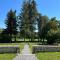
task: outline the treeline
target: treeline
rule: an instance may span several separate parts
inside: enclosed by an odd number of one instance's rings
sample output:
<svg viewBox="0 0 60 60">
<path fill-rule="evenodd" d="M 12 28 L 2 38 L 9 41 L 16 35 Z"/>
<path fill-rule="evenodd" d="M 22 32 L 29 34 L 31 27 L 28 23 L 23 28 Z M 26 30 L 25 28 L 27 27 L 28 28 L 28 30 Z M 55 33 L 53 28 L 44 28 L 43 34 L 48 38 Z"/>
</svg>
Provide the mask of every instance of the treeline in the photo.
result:
<svg viewBox="0 0 60 60">
<path fill-rule="evenodd" d="M 42 16 L 42 14 L 38 12 L 36 5 L 36 4 L 35 0 L 26 0 L 28 1 L 25 0 L 23 3 L 20 13 L 19 13 L 17 17 L 16 13 L 17 12 L 12 10 L 12 8 L 7 14 L 7 18 L 5 19 L 6 29 L 3 30 L 0 34 L 0 42 L 12 42 L 13 37 L 15 42 L 16 42 L 16 38 L 19 33 L 19 38 L 24 38 L 24 42 L 25 40 L 26 39 L 30 39 L 28 40 L 32 42 L 35 41 L 36 38 L 38 41 L 38 42 L 42 42 L 44 45 L 46 41 L 47 45 L 48 44 L 58 43 L 60 40 L 60 21 L 57 20 L 56 17 L 51 17 L 53 18 L 49 19 L 48 16 Z"/>
</svg>

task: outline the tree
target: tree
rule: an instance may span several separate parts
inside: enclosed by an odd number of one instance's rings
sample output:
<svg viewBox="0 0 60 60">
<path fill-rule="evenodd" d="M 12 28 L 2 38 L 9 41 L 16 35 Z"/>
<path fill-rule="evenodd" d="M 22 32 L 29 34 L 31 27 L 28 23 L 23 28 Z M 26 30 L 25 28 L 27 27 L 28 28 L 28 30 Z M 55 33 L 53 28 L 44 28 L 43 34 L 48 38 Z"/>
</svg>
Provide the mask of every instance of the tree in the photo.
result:
<svg viewBox="0 0 60 60">
<path fill-rule="evenodd" d="M 58 23 L 56 19 L 56 17 L 54 17 L 50 19 L 46 25 L 46 29 L 47 31 L 51 30 L 51 29 L 55 31 L 56 30 L 58 29 Z"/>
<path fill-rule="evenodd" d="M 25 1 L 24 0 L 23 6 L 21 12 L 18 17 L 19 17 L 18 26 L 19 24 L 20 35 L 24 37 L 24 41 L 25 41 L 26 33 L 27 29 L 28 31 L 29 29 L 28 25 L 29 27 L 28 21 L 29 23 L 28 18 L 28 3 Z"/>
<path fill-rule="evenodd" d="M 58 21 L 58 28 L 60 28 L 60 21 Z"/>
<path fill-rule="evenodd" d="M 40 41 L 40 37 L 41 33 L 40 35 L 41 29 L 42 19 L 42 15 L 40 14 L 39 13 L 37 17 L 38 27 L 38 41 Z"/>
<path fill-rule="evenodd" d="M 30 39 L 31 37 L 31 41 L 33 37 L 32 36 L 34 35 L 35 25 L 34 27 L 35 22 L 36 18 L 35 20 L 37 11 L 36 9 L 35 2 L 34 0 L 31 1 L 29 0 L 28 1 L 24 1 L 23 5 L 22 10 L 19 16 L 19 21 L 18 26 L 19 24 L 20 31 L 24 38 L 24 41 L 27 35 Z"/>
<path fill-rule="evenodd" d="M 56 30 L 58 28 L 58 24 L 56 20 L 56 17 L 51 18 L 51 21 L 49 22 L 50 24 L 50 29 Z"/>
<path fill-rule="evenodd" d="M 30 21 L 30 25 L 31 24 L 30 28 L 31 34 L 31 40 L 34 39 L 34 35 L 36 28 L 36 23 L 38 11 L 37 12 L 36 4 L 35 0 L 32 0 L 31 5 L 30 11 L 29 14 L 30 19 L 29 17 Z"/>
<path fill-rule="evenodd" d="M 51 31 L 48 31 L 46 38 L 47 38 L 47 44 L 54 44 L 56 42 L 57 36 L 56 34 L 57 32 L 53 30 L 49 30 Z"/>
<path fill-rule="evenodd" d="M 6 26 L 6 30 L 8 33 L 11 39 L 12 42 L 12 36 L 13 34 L 15 38 L 15 42 L 16 40 L 17 28 L 17 22 L 16 15 L 16 11 L 14 11 L 10 10 L 7 14 L 6 23 L 5 22 Z"/>
<path fill-rule="evenodd" d="M 57 21 L 55 17 L 54 17 L 52 18 L 51 18 L 49 22 L 48 22 L 46 26 L 47 34 L 46 39 L 47 37 L 47 42 L 48 44 L 52 44 L 56 42 L 57 38 L 57 35 L 58 25 Z"/>
<path fill-rule="evenodd" d="M 39 15 L 38 24 L 38 28 L 39 38 L 41 38 L 41 41 L 42 39 L 44 44 L 44 40 L 46 37 L 46 33 L 47 33 L 46 29 L 46 25 L 48 21 L 49 20 L 47 16 L 42 16 L 40 13 Z"/>
</svg>

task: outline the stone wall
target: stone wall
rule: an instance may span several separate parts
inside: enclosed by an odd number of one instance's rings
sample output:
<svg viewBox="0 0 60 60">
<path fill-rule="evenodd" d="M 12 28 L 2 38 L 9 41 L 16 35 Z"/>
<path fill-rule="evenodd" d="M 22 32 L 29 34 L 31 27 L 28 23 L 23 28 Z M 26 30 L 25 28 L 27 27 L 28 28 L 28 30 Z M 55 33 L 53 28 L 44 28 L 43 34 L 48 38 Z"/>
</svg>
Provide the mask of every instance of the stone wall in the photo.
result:
<svg viewBox="0 0 60 60">
<path fill-rule="evenodd" d="M 55 46 L 51 45 L 53 46 L 49 45 L 43 45 L 37 46 L 39 45 L 35 46 L 37 45 L 33 46 L 32 51 L 32 53 L 41 52 L 60 52 L 60 46 Z"/>
<path fill-rule="evenodd" d="M 0 46 L 0 53 L 20 53 L 20 49 L 19 46 Z"/>
</svg>

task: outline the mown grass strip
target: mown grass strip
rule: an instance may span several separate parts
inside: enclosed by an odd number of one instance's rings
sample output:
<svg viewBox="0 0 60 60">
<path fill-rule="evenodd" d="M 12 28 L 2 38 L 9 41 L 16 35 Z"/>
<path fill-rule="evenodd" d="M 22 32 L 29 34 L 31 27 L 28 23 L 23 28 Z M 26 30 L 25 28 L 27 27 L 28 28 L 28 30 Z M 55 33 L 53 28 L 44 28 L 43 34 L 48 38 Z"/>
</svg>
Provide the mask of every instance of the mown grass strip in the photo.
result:
<svg viewBox="0 0 60 60">
<path fill-rule="evenodd" d="M 60 52 L 38 52 L 40 53 L 36 53 L 37 58 L 40 60 L 60 60 Z"/>
</svg>

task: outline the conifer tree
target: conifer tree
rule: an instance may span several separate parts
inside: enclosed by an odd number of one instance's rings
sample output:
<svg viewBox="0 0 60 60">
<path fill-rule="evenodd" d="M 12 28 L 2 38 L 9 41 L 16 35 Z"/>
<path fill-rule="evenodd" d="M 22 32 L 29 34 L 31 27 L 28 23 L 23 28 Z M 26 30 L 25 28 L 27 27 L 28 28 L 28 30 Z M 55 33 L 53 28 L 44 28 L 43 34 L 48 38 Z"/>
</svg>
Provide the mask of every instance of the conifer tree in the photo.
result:
<svg viewBox="0 0 60 60">
<path fill-rule="evenodd" d="M 17 28 L 17 22 L 16 15 L 16 11 L 14 11 L 10 10 L 7 14 L 6 23 L 5 22 L 6 26 L 6 30 L 8 33 L 11 39 L 12 42 L 12 36 L 13 34 L 15 38 L 15 42 L 16 40 Z"/>
<path fill-rule="evenodd" d="M 21 12 L 19 16 L 19 21 L 20 27 L 19 25 L 20 29 L 21 35 L 22 33 L 24 37 L 29 36 L 27 37 L 31 38 L 32 41 L 32 37 L 34 33 L 35 29 L 36 16 L 37 12 L 36 6 L 36 2 L 33 0 L 26 0 L 28 1 L 25 0 L 23 4 L 23 6 Z M 25 38 L 24 39 L 25 41 Z"/>
</svg>

